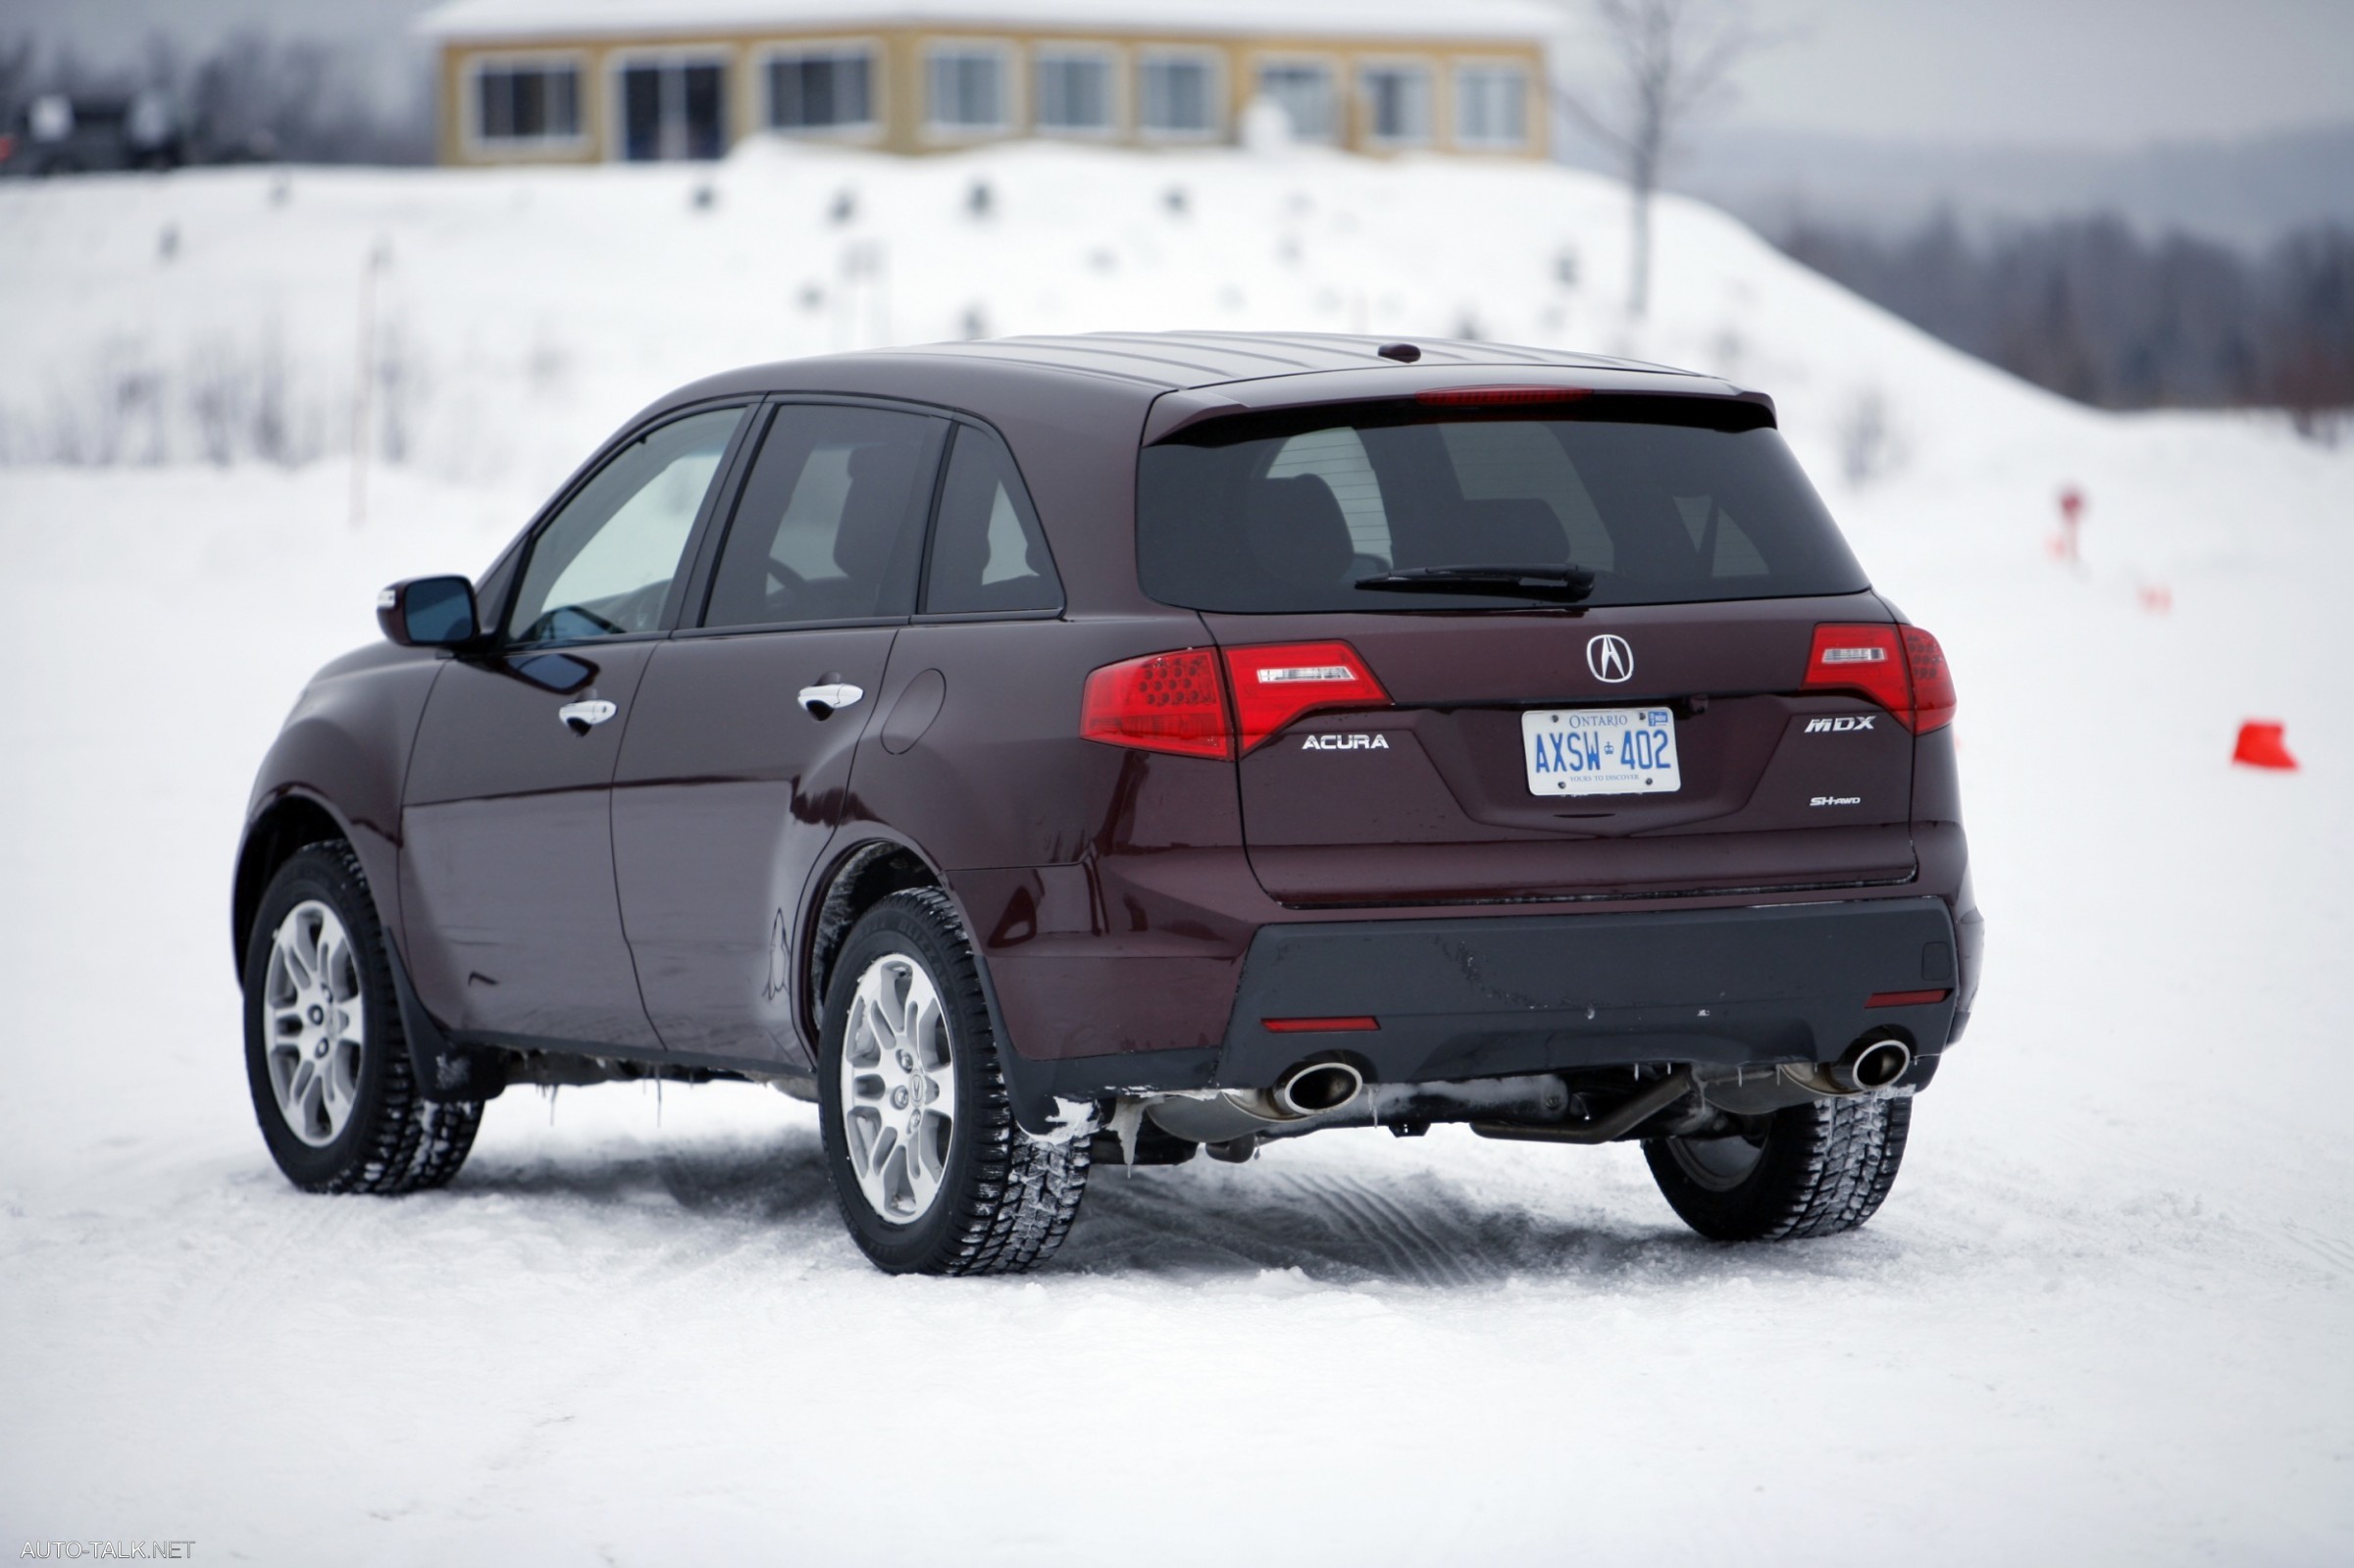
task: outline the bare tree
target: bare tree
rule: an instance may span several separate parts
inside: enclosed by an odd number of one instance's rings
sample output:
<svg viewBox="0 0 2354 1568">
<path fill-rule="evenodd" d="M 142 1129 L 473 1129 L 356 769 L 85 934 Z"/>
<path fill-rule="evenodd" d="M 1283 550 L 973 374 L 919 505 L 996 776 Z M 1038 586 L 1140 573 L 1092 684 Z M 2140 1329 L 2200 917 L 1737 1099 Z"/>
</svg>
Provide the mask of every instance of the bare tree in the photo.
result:
<svg viewBox="0 0 2354 1568">
<path fill-rule="evenodd" d="M 1652 249 L 1651 205 L 1666 164 L 1693 119 L 1723 96 L 1733 66 L 1766 40 L 1750 25 L 1742 0 L 1555 0 L 1556 5 L 1589 16 L 1610 57 L 1612 80 L 1607 88 L 1591 96 L 1557 84 L 1554 96 L 1569 116 L 1621 162 L 1632 197 L 1632 253 L 1628 302 L 1629 316 L 1640 320 L 1648 311 Z"/>
</svg>

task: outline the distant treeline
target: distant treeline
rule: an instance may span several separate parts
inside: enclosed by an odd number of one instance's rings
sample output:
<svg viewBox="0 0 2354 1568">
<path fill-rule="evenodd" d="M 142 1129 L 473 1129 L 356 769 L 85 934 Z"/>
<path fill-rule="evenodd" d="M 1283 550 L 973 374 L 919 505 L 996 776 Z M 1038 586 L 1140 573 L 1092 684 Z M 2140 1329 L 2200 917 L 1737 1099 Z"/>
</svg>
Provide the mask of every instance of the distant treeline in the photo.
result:
<svg viewBox="0 0 2354 1568">
<path fill-rule="evenodd" d="M 2258 406 L 2287 409 L 2305 426 L 2354 408 L 2354 229 L 2330 226 L 2295 231 L 2256 256 L 2181 233 L 2146 240 L 2120 218 L 2093 217 L 2019 225 L 1974 237 L 1949 216 L 1895 237 L 1817 220 L 1791 219 L 1770 235 L 1785 252 L 1943 339 L 2070 398 L 2108 409 Z"/>
<path fill-rule="evenodd" d="M 150 38 L 136 67 L 93 68 L 68 52 L 43 51 L 30 37 L 0 38 L 0 133 L 21 128 L 26 108 L 36 98 L 52 93 L 74 98 L 119 98 L 157 88 L 173 103 L 190 160 L 203 162 L 264 159 L 335 164 L 418 164 L 432 161 L 434 150 L 431 99 L 421 80 L 404 103 L 384 104 L 359 80 L 350 55 L 330 45 L 248 29 L 230 34 L 210 50 L 192 54 L 161 36 Z"/>
</svg>

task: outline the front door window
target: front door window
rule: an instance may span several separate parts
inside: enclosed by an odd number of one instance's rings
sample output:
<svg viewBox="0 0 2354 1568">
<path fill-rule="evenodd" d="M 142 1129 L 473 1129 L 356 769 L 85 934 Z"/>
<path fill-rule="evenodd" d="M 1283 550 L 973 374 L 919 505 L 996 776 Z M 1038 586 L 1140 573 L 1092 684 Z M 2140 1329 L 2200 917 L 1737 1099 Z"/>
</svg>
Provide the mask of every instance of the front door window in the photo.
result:
<svg viewBox="0 0 2354 1568">
<path fill-rule="evenodd" d="M 656 632 L 688 539 L 742 411 L 733 408 L 690 416 L 643 433 L 607 462 L 538 533 L 506 625 L 510 643 L 531 643 Z"/>
</svg>

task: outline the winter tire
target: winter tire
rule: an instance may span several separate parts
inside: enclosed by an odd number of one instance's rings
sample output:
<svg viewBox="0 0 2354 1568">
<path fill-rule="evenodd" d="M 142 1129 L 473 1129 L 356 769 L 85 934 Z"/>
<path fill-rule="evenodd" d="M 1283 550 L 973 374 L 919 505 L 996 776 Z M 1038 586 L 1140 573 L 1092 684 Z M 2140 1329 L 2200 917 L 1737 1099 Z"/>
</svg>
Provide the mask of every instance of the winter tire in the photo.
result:
<svg viewBox="0 0 2354 1568">
<path fill-rule="evenodd" d="M 258 1121 L 274 1159 L 292 1184 L 308 1191 L 400 1193 L 446 1185 L 471 1150 L 482 1114 L 481 1102 L 431 1103 L 418 1094 L 397 1010 L 384 939 L 363 870 L 348 845 L 337 841 L 308 844 L 283 865 L 265 890 L 247 946 L 243 975 L 248 1080 Z"/>
<path fill-rule="evenodd" d="M 1051 1145 L 1029 1138 L 1014 1122 L 975 961 L 952 903 L 937 889 L 899 891 L 880 901 L 855 924 L 839 956 L 826 995 L 818 1076 L 825 1157 L 846 1226 L 866 1255 L 885 1272 L 976 1275 L 1024 1272 L 1046 1260 L 1066 1236 L 1084 1192 L 1090 1160 L 1086 1139 Z"/>
<path fill-rule="evenodd" d="M 1686 1224 L 1704 1237 L 1722 1241 L 1779 1240 L 1834 1235 L 1860 1227 L 1879 1208 L 1897 1176 L 1907 1139 L 1914 1098 L 1901 1093 L 1816 1101 L 1745 1120 L 1739 1134 L 1709 1138 L 1663 1138 L 1644 1141 L 1645 1155 L 1661 1192 Z"/>
</svg>

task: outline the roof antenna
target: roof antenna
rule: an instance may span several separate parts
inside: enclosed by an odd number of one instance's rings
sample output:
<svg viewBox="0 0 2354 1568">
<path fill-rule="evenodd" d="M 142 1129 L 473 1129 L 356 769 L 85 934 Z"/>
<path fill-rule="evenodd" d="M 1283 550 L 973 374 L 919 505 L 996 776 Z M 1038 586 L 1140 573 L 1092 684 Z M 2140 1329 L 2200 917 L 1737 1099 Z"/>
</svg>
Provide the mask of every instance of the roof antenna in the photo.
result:
<svg viewBox="0 0 2354 1568">
<path fill-rule="evenodd" d="M 1383 345 L 1376 350 L 1377 355 L 1403 364 L 1412 364 L 1418 362 L 1423 353 L 1415 344 L 1400 342 Z"/>
</svg>

